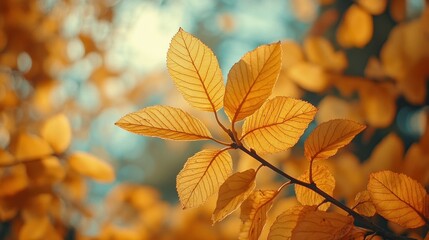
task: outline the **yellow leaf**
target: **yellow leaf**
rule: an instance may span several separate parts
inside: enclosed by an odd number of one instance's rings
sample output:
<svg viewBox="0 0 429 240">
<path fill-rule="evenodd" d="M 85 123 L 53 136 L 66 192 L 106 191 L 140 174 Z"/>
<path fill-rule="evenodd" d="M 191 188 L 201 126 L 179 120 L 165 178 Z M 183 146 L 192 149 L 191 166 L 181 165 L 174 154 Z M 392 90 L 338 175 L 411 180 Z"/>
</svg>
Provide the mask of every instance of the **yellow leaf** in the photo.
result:
<svg viewBox="0 0 429 240">
<path fill-rule="evenodd" d="M 307 62 L 301 62 L 294 65 L 288 70 L 288 75 L 296 84 L 309 91 L 316 92 L 321 92 L 327 89 L 330 85 L 330 81 L 325 71 L 322 66 L 315 64 Z"/>
<path fill-rule="evenodd" d="M 365 9 L 370 13 L 373 15 L 378 15 L 384 12 L 386 8 L 387 4 L 387 0 L 358 0 L 357 2 Z"/>
<path fill-rule="evenodd" d="M 284 41 L 281 43 L 282 53 L 282 69 L 288 70 L 286 69 L 288 69 L 295 64 L 301 62 L 303 62 L 305 58 L 303 52 L 301 48 L 296 42 L 292 41 Z"/>
<path fill-rule="evenodd" d="M 337 31 L 336 36 L 338 43 L 344 47 L 356 47 L 361 48 L 365 46 L 371 39 L 373 34 L 373 21 L 372 16 L 357 5 L 353 4 L 345 13 L 343 18 Z"/>
<path fill-rule="evenodd" d="M 28 186 L 30 182 L 26 172 L 26 170 L 25 166 L 21 164 L 22 165 L 17 165 L 12 167 L 6 172 L 0 175 L 0 197 L 13 195 L 20 191 L 24 189 Z"/>
<path fill-rule="evenodd" d="M 306 206 L 298 205 L 300 206 L 295 206 L 287 210 L 278 216 L 271 227 L 268 237 L 269 240 L 290 240 L 292 235 L 292 231 L 295 227 L 300 216 L 304 214 L 309 211 L 314 211 L 316 207 L 312 206 Z"/>
<path fill-rule="evenodd" d="M 276 197 L 279 192 L 274 190 L 259 190 L 252 193 L 249 198 L 244 201 L 241 206 L 241 212 L 240 216 L 242 223 L 240 232 L 239 239 L 243 239 L 256 240 L 258 239 L 267 220 L 267 213 L 272 206 L 274 198 Z"/>
<path fill-rule="evenodd" d="M 45 157 L 52 154 L 53 153 L 52 149 L 46 141 L 39 137 L 38 136 L 25 133 L 23 133 L 19 135 L 17 145 L 15 151 L 15 158 L 19 161 L 31 160 L 43 157 Z"/>
<path fill-rule="evenodd" d="M 220 186 L 216 207 L 213 214 L 212 219 L 214 223 L 222 220 L 228 215 L 237 209 L 240 205 L 252 192 L 255 187 L 255 181 L 256 173 L 254 169 L 250 169 L 243 172 L 238 172 L 234 174 L 227 178 L 225 182 Z"/>
<path fill-rule="evenodd" d="M 126 115 L 115 124 L 128 131 L 138 134 L 149 136 L 175 140 L 192 140 L 211 139 L 212 137 L 206 126 L 199 120 L 180 109 L 167 106 L 152 106 Z"/>
<path fill-rule="evenodd" d="M 365 129 L 365 126 L 350 120 L 339 119 L 335 119 L 327 122 L 322 123 L 316 127 L 306 140 L 304 146 L 305 156 L 310 160 L 321 160 L 326 159 L 336 154 L 339 149 L 346 145 L 350 143 L 353 138 L 358 134 Z"/>
<path fill-rule="evenodd" d="M 353 226 L 353 217 L 349 216 L 345 216 L 335 212 L 329 212 L 319 211 L 308 211 L 303 214 L 298 218 L 297 223 L 295 227 L 292 232 L 291 239 L 301 239 L 324 240 L 338 240 L 342 239 L 352 230 Z"/>
<path fill-rule="evenodd" d="M 400 174 L 389 171 L 383 171 L 371 174 L 367 188 L 371 195 L 371 199 L 375 206 L 378 214 L 391 221 L 407 228 L 416 228 L 429 223 L 428 216 L 424 217 L 425 205 L 425 198 L 427 194 L 422 185 L 404 174 Z"/>
<path fill-rule="evenodd" d="M 311 36 L 306 38 L 304 42 L 304 49 L 308 59 L 311 62 L 321 66 L 326 69 L 334 71 L 339 72 L 343 70 L 347 67 L 347 60 L 346 56 L 344 52 L 336 52 L 331 43 L 326 39 L 322 37 L 316 36 Z"/>
<path fill-rule="evenodd" d="M 103 182 L 112 182 L 115 178 L 115 174 L 112 166 L 90 154 L 83 152 L 75 152 L 68 158 L 68 162 L 71 168 L 77 172 L 83 175 L 91 178 L 98 181 Z"/>
<path fill-rule="evenodd" d="M 47 236 L 50 228 L 52 227 L 49 219 L 47 215 L 42 217 L 36 217 L 28 218 L 25 222 L 23 226 L 21 228 L 19 234 L 19 239 L 22 240 L 35 240 L 46 239 Z"/>
<path fill-rule="evenodd" d="M 50 145 L 56 153 L 62 153 L 67 149 L 70 144 L 72 135 L 70 124 L 67 118 L 64 114 L 58 114 L 48 119 L 43 126 L 41 130 L 41 135 Z"/>
<path fill-rule="evenodd" d="M 326 193 L 332 196 L 335 188 L 335 179 L 326 166 L 322 165 L 317 165 L 313 167 L 312 176 L 313 174 L 313 180 L 317 187 L 322 190 Z M 296 184 L 295 189 L 296 197 L 299 202 L 304 205 L 319 205 L 326 199 L 313 191 L 305 187 Z M 309 183 L 309 172 L 307 171 L 297 179 Z M 325 211 L 330 207 L 330 203 L 328 202 L 320 205 L 318 209 Z"/>
<path fill-rule="evenodd" d="M 264 45 L 259 47 L 252 51 L 245 54 L 231 69 L 228 75 L 228 81 L 226 85 L 226 90 L 224 100 L 224 105 L 225 111 L 232 123 L 239 121 L 254 113 L 258 109 L 260 108 L 265 101 L 270 95 L 278 77 L 281 66 L 281 57 L 282 53 L 281 49 L 281 45 L 279 42 L 274 44 Z"/>
<path fill-rule="evenodd" d="M 244 144 L 259 153 L 273 153 L 286 150 L 296 144 L 299 139 L 312 120 L 317 111 L 315 107 L 307 102 L 286 97 L 276 97 L 273 99 L 269 100 L 258 110 L 251 116 L 244 121 L 243 128 L 243 134 L 242 139 Z"/>
<path fill-rule="evenodd" d="M 218 191 L 219 187 L 232 172 L 232 158 L 226 150 L 206 149 L 189 158 L 184 167 L 177 176 L 177 189 L 179 196 L 179 198 L 183 208 L 189 208 L 198 206 L 205 202 L 207 198 Z"/>
<path fill-rule="evenodd" d="M 363 112 L 369 125 L 376 127 L 383 128 L 388 126 L 392 123 L 396 116 L 396 97 L 393 91 L 391 91 L 386 87 L 379 84 L 368 84 L 366 87 L 361 89 L 360 92 Z"/>
<path fill-rule="evenodd" d="M 371 200 L 370 192 L 366 190 L 365 190 L 358 193 L 355 198 L 355 205 L 354 210 L 356 210 L 359 214 L 370 217 L 375 215 L 376 211 L 375 207 Z"/>
<path fill-rule="evenodd" d="M 169 72 L 177 87 L 184 97 L 192 106 L 205 111 L 213 111 L 215 112 L 221 108 L 225 90 L 224 84 L 222 78 L 222 74 L 217 60 L 212 50 L 195 37 L 180 28 L 178 32 L 172 39 L 167 55 L 167 65 Z"/>
</svg>

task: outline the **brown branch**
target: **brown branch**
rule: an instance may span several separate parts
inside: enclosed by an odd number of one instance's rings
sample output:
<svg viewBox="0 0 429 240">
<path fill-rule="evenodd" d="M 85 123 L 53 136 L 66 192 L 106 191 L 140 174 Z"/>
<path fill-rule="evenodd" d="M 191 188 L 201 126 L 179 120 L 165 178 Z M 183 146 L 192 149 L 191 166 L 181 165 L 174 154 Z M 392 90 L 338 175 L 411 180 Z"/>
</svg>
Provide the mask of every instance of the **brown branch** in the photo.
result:
<svg viewBox="0 0 429 240">
<path fill-rule="evenodd" d="M 329 202 L 337 206 L 346 212 L 350 215 L 354 217 L 355 221 L 363 227 L 373 231 L 378 235 L 382 236 L 385 239 L 411 240 L 412 238 L 398 236 L 393 233 L 388 231 L 373 223 L 367 218 L 362 216 L 345 205 L 319 188 L 313 183 L 307 183 L 293 177 L 289 175 L 285 172 L 273 165 L 263 158 L 257 154 L 254 150 L 250 150 L 241 145 L 236 144 L 232 144 L 232 147 L 239 149 L 275 172 L 284 177 L 290 180 L 291 184 L 297 184 L 312 190 L 317 193 L 323 197 Z"/>
</svg>

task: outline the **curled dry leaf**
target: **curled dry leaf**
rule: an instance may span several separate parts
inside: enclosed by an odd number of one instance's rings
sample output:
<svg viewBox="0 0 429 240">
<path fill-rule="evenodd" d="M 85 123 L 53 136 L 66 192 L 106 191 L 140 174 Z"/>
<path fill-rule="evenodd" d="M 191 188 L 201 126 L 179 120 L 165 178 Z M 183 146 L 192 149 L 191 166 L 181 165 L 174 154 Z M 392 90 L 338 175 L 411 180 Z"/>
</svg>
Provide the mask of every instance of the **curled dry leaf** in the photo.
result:
<svg viewBox="0 0 429 240">
<path fill-rule="evenodd" d="M 332 196 L 335 188 L 335 178 L 331 173 L 326 166 L 322 165 L 317 165 L 313 167 L 312 176 L 314 182 L 318 188 L 322 190 L 326 193 Z M 322 204 L 321 203 L 326 199 L 308 188 L 296 184 L 295 189 L 296 197 L 299 202 L 304 205 L 309 205 L 309 206 Z M 305 182 L 309 183 L 309 170 L 302 175 L 298 179 Z M 325 211 L 329 208 L 330 204 L 329 202 L 319 205 L 318 209 Z"/>
<path fill-rule="evenodd" d="M 355 197 L 355 206 L 354 208 L 359 214 L 370 217 L 375 215 L 376 211 L 375 207 L 371 200 L 370 192 L 366 190 L 359 192 Z"/>
<path fill-rule="evenodd" d="M 50 118 L 46 121 L 42 127 L 41 131 L 41 135 L 50 145 L 56 153 L 62 153 L 67 149 L 70 144 L 72 136 L 72 133 L 69 121 L 64 114 L 59 114 Z"/>
<path fill-rule="evenodd" d="M 16 160 L 21 161 L 32 160 L 44 157 L 51 155 L 53 151 L 49 144 L 43 139 L 35 135 L 25 133 L 21 133 L 18 137 L 17 145 L 14 153 Z"/>
<path fill-rule="evenodd" d="M 366 126 L 350 120 L 336 119 L 326 122 L 322 123 L 316 127 L 306 140 L 304 146 L 305 155 L 310 161 L 317 160 L 321 160 L 326 159 L 336 154 L 339 149 L 350 143 L 353 138 L 358 134 L 365 129 Z"/>
<path fill-rule="evenodd" d="M 218 191 L 219 187 L 232 172 L 232 158 L 226 150 L 206 149 L 201 151 L 189 158 L 184 167 L 177 176 L 177 189 L 179 196 L 179 198 L 183 208 L 189 208 L 198 206 L 205 202 L 207 198 Z"/>
<path fill-rule="evenodd" d="M 315 210 L 317 211 L 308 211 L 303 214 L 300 214 L 295 227 L 292 231 L 291 239 L 302 239 L 325 240 L 337 240 L 344 239 L 353 228 L 353 223 L 354 219 L 350 216 L 345 216 L 335 212 L 327 212 L 321 211 Z"/>
<path fill-rule="evenodd" d="M 383 171 L 371 174 L 367 188 L 370 193 L 372 201 L 376 208 L 378 214 L 379 214 L 388 220 L 407 228 L 416 228 L 429 223 L 429 216 L 425 214 L 427 193 L 421 184 L 407 176 L 389 171 Z"/>
<path fill-rule="evenodd" d="M 212 138 L 211 134 L 205 125 L 201 121 L 180 109 L 167 106 L 151 106 L 153 107 L 148 107 L 136 112 L 130 113 L 120 119 L 116 124 L 120 127 L 126 130 L 137 134 L 174 140 L 203 140 Z"/>
<path fill-rule="evenodd" d="M 172 39 L 167 55 L 167 65 L 169 72 L 177 87 L 184 97 L 192 106 L 205 111 L 213 111 L 215 112 L 221 108 L 223 104 L 223 100 L 225 89 L 220 68 L 216 57 L 210 48 L 209 48 L 197 38 L 180 28 L 178 32 Z"/>
<path fill-rule="evenodd" d="M 282 51 L 280 42 L 272 44 L 264 45 L 259 47 L 254 50 L 247 53 L 242 57 L 240 61 L 233 65 L 228 75 L 228 81 L 226 85 L 226 90 L 224 100 L 224 106 L 226 114 L 233 123 L 241 120 L 252 114 L 258 109 L 260 108 L 265 101 L 270 95 L 280 72 Z"/>
<path fill-rule="evenodd" d="M 338 43 L 344 47 L 356 47 L 361 48 L 365 46 L 371 39 L 373 34 L 373 21 L 372 16 L 356 4 L 353 4 L 345 13 L 343 18 L 337 31 L 336 36 Z"/>
<path fill-rule="evenodd" d="M 244 121 L 243 128 L 243 134 L 242 139 L 245 145 L 259 153 L 273 153 L 283 151 L 295 145 L 315 115 L 317 110 L 314 106 L 304 101 L 294 99 L 285 97 L 276 97 L 273 99 L 269 100 L 258 110 L 251 116 Z"/>
<path fill-rule="evenodd" d="M 220 221 L 237 209 L 240 205 L 252 192 L 255 187 L 255 181 L 256 173 L 254 169 L 250 169 L 243 172 L 238 172 L 234 174 L 227 178 L 225 182 L 220 186 L 218 197 L 215 210 L 212 217 L 213 223 Z"/>
<path fill-rule="evenodd" d="M 239 239 L 258 240 L 267 219 L 267 213 L 272 206 L 274 198 L 276 197 L 279 192 L 274 190 L 257 190 L 252 193 L 241 205 L 241 212 L 240 216 L 242 223 L 240 231 Z"/>
<path fill-rule="evenodd" d="M 115 175 L 114 170 L 111 165 L 101 160 L 90 154 L 83 152 L 75 152 L 68 158 L 68 162 L 71 168 L 77 172 L 83 175 L 91 178 L 98 181 L 103 182 L 110 182 L 115 179 Z"/>
</svg>

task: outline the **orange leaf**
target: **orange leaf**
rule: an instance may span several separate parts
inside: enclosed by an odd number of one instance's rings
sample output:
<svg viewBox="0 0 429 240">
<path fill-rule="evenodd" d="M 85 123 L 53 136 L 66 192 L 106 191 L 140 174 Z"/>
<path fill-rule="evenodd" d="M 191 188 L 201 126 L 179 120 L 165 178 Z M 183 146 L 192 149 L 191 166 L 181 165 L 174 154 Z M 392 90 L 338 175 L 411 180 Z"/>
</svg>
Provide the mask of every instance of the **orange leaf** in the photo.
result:
<svg viewBox="0 0 429 240">
<path fill-rule="evenodd" d="M 313 63 L 321 66 L 326 69 L 334 71 L 339 72 L 343 70 L 347 67 L 347 60 L 346 56 L 344 52 L 336 52 L 331 43 L 326 39 L 322 37 L 315 36 L 311 36 L 306 38 L 304 42 L 304 49 L 306 54 L 309 61 Z"/>
<path fill-rule="evenodd" d="M 350 120 L 337 119 L 322 123 L 316 127 L 306 140 L 304 145 L 305 153 L 306 158 L 312 161 L 315 160 L 323 160 L 328 158 L 336 154 L 339 149 L 346 145 L 350 143 L 353 138 L 358 134 L 365 129 L 365 126 Z"/>
<path fill-rule="evenodd" d="M 296 42 L 292 41 L 284 41 L 281 43 L 282 53 L 282 69 L 288 70 L 286 69 L 288 69 L 295 64 L 304 61 L 304 54 L 301 48 Z"/>
<path fill-rule="evenodd" d="M 232 172 L 232 159 L 228 152 L 224 150 L 206 149 L 189 158 L 184 167 L 177 176 L 177 189 L 181 203 L 183 208 L 189 208 L 198 206 L 205 202 L 207 198 L 218 191 L 219 187 Z"/>
<path fill-rule="evenodd" d="M 300 206 L 295 206 L 287 210 L 278 216 L 271 227 L 268 237 L 269 240 L 286 240 L 291 239 L 292 234 L 292 230 L 296 227 L 298 219 L 304 214 L 309 211 L 314 211 L 316 207 L 312 206 L 306 206 L 298 205 Z"/>
<path fill-rule="evenodd" d="M 228 215 L 237 209 L 240 205 L 252 192 L 255 187 L 255 181 L 256 173 L 254 169 L 250 169 L 243 172 L 238 172 L 232 175 L 220 186 L 216 207 L 213 214 L 212 219 L 214 223 L 222 220 Z"/>
<path fill-rule="evenodd" d="M 370 13 L 373 15 L 378 15 L 384 12 L 386 8 L 387 4 L 387 0 L 357 0 L 358 4 L 360 5 Z"/>
<path fill-rule="evenodd" d="M 371 199 L 375 206 L 378 213 L 385 218 L 406 228 L 416 228 L 429 223 L 428 216 L 424 216 L 425 208 L 425 200 L 427 193 L 421 184 L 407 176 L 389 171 L 383 171 L 371 174 L 367 188 L 371 195 Z"/>
<path fill-rule="evenodd" d="M 25 166 L 21 164 L 22 165 L 17 165 L 10 168 L 9 169 L 7 173 L 4 173 L 0 175 L 0 197 L 13 195 L 20 191 L 24 189 L 28 186 L 30 182 L 26 172 L 26 170 Z"/>
<path fill-rule="evenodd" d="M 68 162 L 71 168 L 77 172 L 83 175 L 91 178 L 98 181 L 103 182 L 110 182 L 115 179 L 115 175 L 114 170 L 111 165 L 101 160 L 90 154 L 83 152 L 75 152 L 68 158 Z"/>
<path fill-rule="evenodd" d="M 53 153 L 52 149 L 46 141 L 39 137 L 38 136 L 25 133 L 23 133 L 19 135 L 17 145 L 15 151 L 15 158 L 19 161 L 31 160 L 43 157 L 45 157 Z"/>
<path fill-rule="evenodd" d="M 281 49 L 281 45 L 279 42 L 274 44 L 264 45 L 259 47 L 252 51 L 245 54 L 231 69 L 228 75 L 228 81 L 226 85 L 226 90 L 224 100 L 224 105 L 225 111 L 232 123 L 239 121 L 254 113 L 265 101 L 270 95 L 278 77 L 281 66 L 281 57 L 282 53 Z"/>
<path fill-rule="evenodd" d="M 276 97 L 273 99 L 269 100 L 258 110 L 251 116 L 244 121 L 243 128 L 243 134 L 242 139 L 245 145 L 259 153 L 273 153 L 286 150 L 296 144 L 316 113 L 316 108 L 312 105 L 306 102 L 286 97 Z"/>
<path fill-rule="evenodd" d="M 242 203 L 241 208 L 241 213 L 240 217 L 242 222 L 239 239 L 243 239 L 256 240 L 258 239 L 266 222 L 267 218 L 267 213 L 270 209 L 272 207 L 273 201 L 279 192 L 274 190 L 259 190 L 254 192 Z"/>
<path fill-rule="evenodd" d="M 48 119 L 43 126 L 41 130 L 41 135 L 50 145 L 56 153 L 61 153 L 65 151 L 69 146 L 71 141 L 72 135 L 70 124 L 67 118 L 64 114 L 58 114 Z"/>
<path fill-rule="evenodd" d="M 297 223 L 295 227 L 292 232 L 291 239 L 301 239 L 324 240 L 338 240 L 343 239 L 352 230 L 353 226 L 353 217 L 349 216 L 345 216 L 338 213 L 333 212 L 329 212 L 319 211 L 308 211 L 303 214 L 298 218 Z"/>
<path fill-rule="evenodd" d="M 338 43 L 344 47 L 357 47 L 361 48 L 365 46 L 371 39 L 373 34 L 373 20 L 371 15 L 355 4 L 353 4 L 345 13 L 343 18 L 337 31 L 336 36 Z"/>
<path fill-rule="evenodd" d="M 355 205 L 354 210 L 356 210 L 359 214 L 370 217 L 375 215 L 376 211 L 375 207 L 371 200 L 370 192 L 366 190 L 365 190 L 358 193 L 355 198 Z"/>
<path fill-rule="evenodd" d="M 222 78 L 222 74 L 217 60 L 212 50 L 198 39 L 180 28 L 178 32 L 172 39 L 167 55 L 167 65 L 169 72 L 177 87 L 187 101 L 193 106 L 204 111 L 211 111 L 215 112 L 221 108 L 225 90 L 224 84 Z"/>
<path fill-rule="evenodd" d="M 322 190 L 326 193 L 332 196 L 335 188 L 335 179 L 326 166 L 322 165 L 317 165 L 313 167 L 312 176 L 313 180 L 317 187 Z M 325 199 L 325 198 L 311 190 L 305 187 L 296 184 L 295 189 L 296 197 L 299 202 L 304 205 L 318 205 L 322 203 Z M 309 183 L 309 172 L 307 171 L 297 179 Z M 328 202 L 320 205 L 318 209 L 325 211 L 330 207 L 330 203 Z"/>
<path fill-rule="evenodd" d="M 307 62 L 301 62 L 294 65 L 288 70 L 288 75 L 296 84 L 309 91 L 316 92 L 321 92 L 327 89 L 330 85 L 330 81 L 325 71 L 322 66 L 315 64 Z"/>
<path fill-rule="evenodd" d="M 124 129 L 131 132 L 142 135 L 174 140 L 194 140 L 211 139 L 212 137 L 209 131 L 203 123 L 189 114 L 180 109 L 167 106 L 151 106 L 153 107 L 148 107 L 136 112 L 130 113 L 123 117 L 117 122 L 115 124 Z"/>
</svg>

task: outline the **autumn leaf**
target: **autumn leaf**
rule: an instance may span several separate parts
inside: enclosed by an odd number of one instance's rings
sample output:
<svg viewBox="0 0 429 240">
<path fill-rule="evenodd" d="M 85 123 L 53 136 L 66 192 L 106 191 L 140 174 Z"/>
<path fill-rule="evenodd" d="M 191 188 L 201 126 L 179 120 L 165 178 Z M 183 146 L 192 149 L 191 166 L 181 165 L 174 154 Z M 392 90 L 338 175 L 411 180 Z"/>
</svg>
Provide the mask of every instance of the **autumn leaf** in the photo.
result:
<svg viewBox="0 0 429 240">
<path fill-rule="evenodd" d="M 130 113 L 120 119 L 116 124 L 120 127 L 126 130 L 137 134 L 174 140 L 199 140 L 210 139 L 212 138 L 211 134 L 205 125 L 199 120 L 180 109 L 167 106 L 153 106 L 142 109 L 136 112 Z"/>
<path fill-rule="evenodd" d="M 314 182 L 318 188 L 322 190 L 326 193 L 332 196 L 335 188 L 335 179 L 326 166 L 322 165 L 317 165 L 313 167 L 312 176 Z M 325 198 L 308 188 L 299 185 L 295 185 L 295 189 L 296 197 L 299 202 L 304 205 L 318 205 L 322 203 L 325 199 Z M 309 171 L 307 171 L 297 179 L 308 183 L 310 182 L 309 177 Z M 330 204 L 329 202 L 319 205 L 318 209 L 325 211 L 329 208 Z"/>
<path fill-rule="evenodd" d="M 298 217 L 297 223 L 294 229 L 292 230 L 291 239 L 301 239 L 324 240 L 338 240 L 342 239 L 351 231 L 353 227 L 353 223 L 354 219 L 350 216 L 345 216 L 335 212 L 327 212 L 321 211 L 315 210 L 317 211 L 308 211 Z"/>
<path fill-rule="evenodd" d="M 239 121 L 254 113 L 258 109 L 260 108 L 265 101 L 270 95 L 278 77 L 281 66 L 281 56 L 282 54 L 280 42 L 272 44 L 264 45 L 259 47 L 252 51 L 245 54 L 240 61 L 233 65 L 228 75 L 228 81 L 226 85 L 226 90 L 224 100 L 224 105 L 225 111 L 232 123 Z"/>
<path fill-rule="evenodd" d="M 219 187 L 232 172 L 232 158 L 226 150 L 205 149 L 189 158 L 184 167 L 177 176 L 177 189 L 179 196 L 179 198 L 183 208 L 189 208 L 198 206 L 205 202 L 207 198 L 218 191 Z"/>
<path fill-rule="evenodd" d="M 172 39 L 167 55 L 167 65 L 170 75 L 178 89 L 189 103 L 196 108 L 206 111 L 211 111 L 215 112 L 221 108 L 223 104 L 223 100 L 225 89 L 222 77 L 222 73 L 217 60 L 212 50 L 198 39 L 180 28 L 178 32 Z"/>
<path fill-rule="evenodd" d="M 378 15 L 384 12 L 386 8 L 387 4 L 387 0 L 357 0 L 358 4 L 368 11 L 370 13 L 373 15 Z"/>
<path fill-rule="evenodd" d="M 254 169 L 250 169 L 245 171 L 236 173 L 227 178 L 225 182 L 220 186 L 218 197 L 215 210 L 212 217 L 213 223 L 220 221 L 228 215 L 237 209 L 240 205 L 252 192 L 255 187 L 255 181 L 256 173 Z"/>
<path fill-rule="evenodd" d="M 360 192 L 355 196 L 355 205 L 353 209 L 357 211 L 359 214 L 370 217 L 375 215 L 376 211 L 375 207 L 371 200 L 371 196 L 369 191 L 365 190 Z"/>
<path fill-rule="evenodd" d="M 69 146 L 71 141 L 72 135 L 70 124 L 67 118 L 64 114 L 59 114 L 50 118 L 46 121 L 42 127 L 41 131 L 41 135 L 50 145 L 56 153 L 61 153 L 65 151 Z"/>
<path fill-rule="evenodd" d="M 407 228 L 416 228 L 429 223 L 428 216 L 424 216 L 425 208 L 425 200 L 427 193 L 421 184 L 407 176 L 389 171 L 383 171 L 371 174 L 367 188 L 370 193 L 372 201 L 376 208 L 378 214 L 391 221 Z"/>
<path fill-rule="evenodd" d="M 358 134 L 365 129 L 365 126 L 350 120 L 337 119 L 322 123 L 316 127 L 306 140 L 304 146 L 304 150 L 306 158 L 312 161 L 315 160 L 321 160 L 326 159 L 336 154 L 338 150 L 344 146 L 350 143 L 353 138 Z"/>
<path fill-rule="evenodd" d="M 31 160 L 52 155 L 53 151 L 49 144 L 43 139 L 38 136 L 25 133 L 21 133 L 18 137 L 17 145 L 15 151 L 15 158 L 19 161 Z"/>
<path fill-rule="evenodd" d="M 331 83 L 329 79 L 327 74 L 322 66 L 313 63 L 305 62 L 301 62 L 294 65 L 290 68 L 288 72 L 288 76 L 298 85 L 306 90 L 314 92 L 321 92 L 327 89 Z"/>
<path fill-rule="evenodd" d="M 256 240 L 258 239 L 266 222 L 267 218 L 267 213 L 272 206 L 274 198 L 276 197 L 279 192 L 274 190 L 257 190 L 250 195 L 241 205 L 241 213 L 240 217 L 242 222 L 242 225 L 240 231 L 239 239 L 243 239 Z"/>
<path fill-rule="evenodd" d="M 271 226 L 270 231 L 268 237 L 269 240 L 291 240 L 292 231 L 295 227 L 300 216 L 301 215 L 308 211 L 314 211 L 316 207 L 312 206 L 305 206 L 299 205 L 288 209 L 284 212 L 278 216 Z"/>
<path fill-rule="evenodd" d="M 347 60 L 346 56 L 344 52 L 336 52 L 334 48 L 330 42 L 326 39 L 321 37 L 315 36 L 310 36 L 305 39 L 304 44 L 304 50 L 309 61 L 315 64 L 322 66 L 323 68 L 337 72 L 344 70 L 347 66 Z"/>
<path fill-rule="evenodd" d="M 336 36 L 338 43 L 344 47 L 357 47 L 361 48 L 365 46 L 371 40 L 373 33 L 373 20 L 371 15 L 356 4 L 353 4 L 345 13 L 343 18 L 339 26 L 337 31 Z"/>
<path fill-rule="evenodd" d="M 296 144 L 300 137 L 313 119 L 313 118 L 317 111 L 315 107 L 307 102 L 285 97 L 276 97 L 273 99 L 269 100 L 258 110 L 252 115 L 246 119 L 243 125 L 243 134 L 242 139 L 245 145 L 259 153 L 273 153 L 286 150 Z"/>
<path fill-rule="evenodd" d="M 72 169 L 81 174 L 88 177 L 101 182 L 110 182 L 114 180 L 115 176 L 114 170 L 111 165 L 101 160 L 90 154 L 83 152 L 74 152 L 68 159 L 68 163 Z"/>
</svg>

